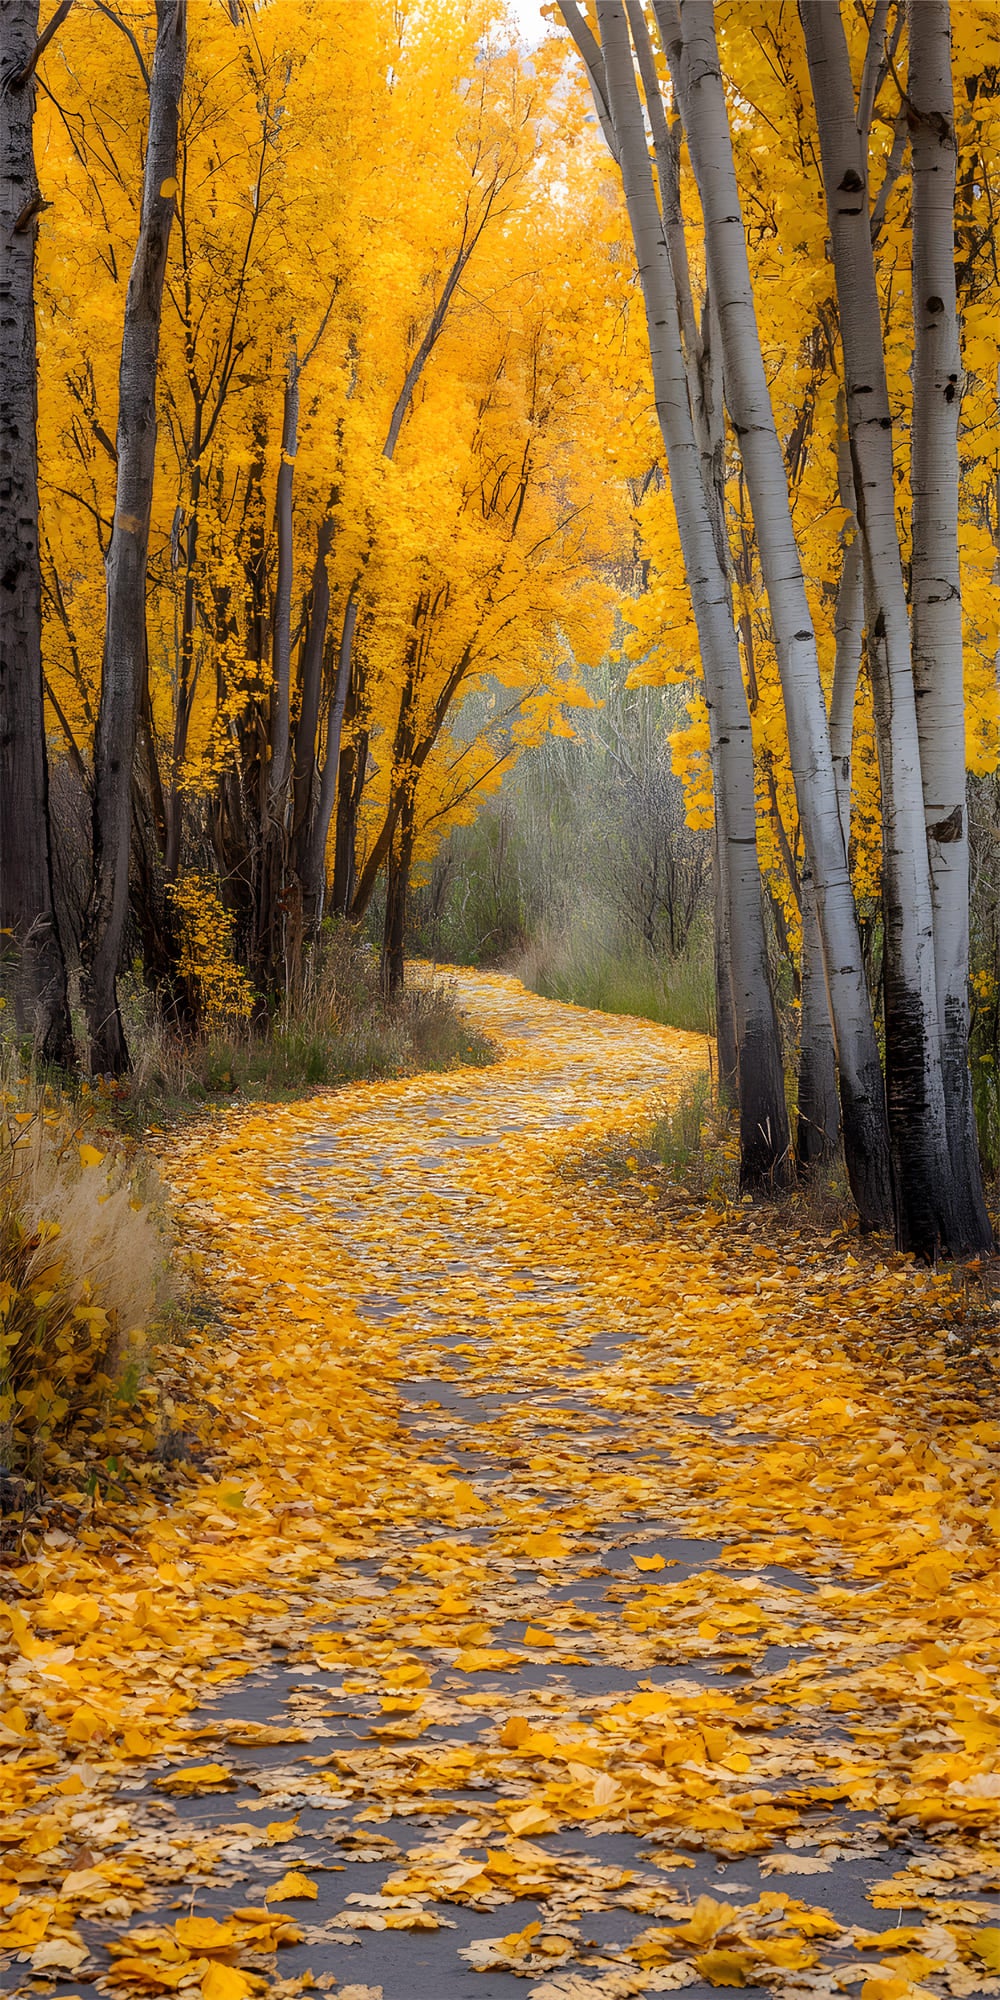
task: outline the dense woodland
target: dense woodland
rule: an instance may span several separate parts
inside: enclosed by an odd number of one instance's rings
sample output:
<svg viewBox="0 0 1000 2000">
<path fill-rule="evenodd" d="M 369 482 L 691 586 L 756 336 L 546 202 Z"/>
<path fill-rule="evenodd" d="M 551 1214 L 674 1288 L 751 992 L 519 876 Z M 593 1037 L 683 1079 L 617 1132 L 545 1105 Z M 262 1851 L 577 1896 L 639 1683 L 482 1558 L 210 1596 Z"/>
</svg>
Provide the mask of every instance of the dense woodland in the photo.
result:
<svg viewBox="0 0 1000 2000">
<path fill-rule="evenodd" d="M 65 0 L 40 20 L 38 0 L 4 0 L 0 117 L 0 878 L 9 1014 L 39 1061 L 119 1076 L 131 1064 L 119 983 L 138 976 L 178 1038 L 233 1020 L 259 1035 L 306 990 L 333 923 L 378 923 L 382 986 L 399 990 L 408 938 L 433 948 L 477 826 L 497 841 L 540 770 L 572 800 L 581 750 L 594 783 L 597 873 L 587 886 L 620 916 L 617 950 L 670 966 L 708 940 L 721 1088 L 737 1107 L 743 1187 L 769 1195 L 843 1151 L 860 1221 L 928 1257 L 990 1248 L 970 1064 L 970 850 L 980 917 L 974 995 L 983 1022 L 996 1016 L 993 775 L 998 765 L 996 240 L 1000 30 L 989 0 L 718 0 L 562 0 L 530 51 L 499 0 L 120 0 Z M 970 845 L 967 772 L 980 805 Z M 503 921 L 522 944 L 524 908 Z"/>
</svg>

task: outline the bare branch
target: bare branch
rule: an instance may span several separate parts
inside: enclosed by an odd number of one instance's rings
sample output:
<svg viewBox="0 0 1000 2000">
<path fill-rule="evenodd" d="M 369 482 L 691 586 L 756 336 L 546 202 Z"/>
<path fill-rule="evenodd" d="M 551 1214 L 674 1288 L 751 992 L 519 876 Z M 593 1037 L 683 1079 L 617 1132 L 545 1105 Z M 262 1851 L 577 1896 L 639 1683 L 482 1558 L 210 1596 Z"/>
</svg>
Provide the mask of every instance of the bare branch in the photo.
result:
<svg viewBox="0 0 1000 2000">
<path fill-rule="evenodd" d="M 150 78 L 137 37 L 132 30 L 110 6 L 106 4 L 106 0 L 94 0 L 95 8 L 117 26 L 132 47 L 147 93 L 150 87 Z"/>
<path fill-rule="evenodd" d="M 21 70 L 11 80 L 10 87 L 14 89 L 23 88 L 31 78 L 42 55 L 70 11 L 74 0 L 60 0 L 55 13 L 40 36 L 28 61 Z"/>
</svg>

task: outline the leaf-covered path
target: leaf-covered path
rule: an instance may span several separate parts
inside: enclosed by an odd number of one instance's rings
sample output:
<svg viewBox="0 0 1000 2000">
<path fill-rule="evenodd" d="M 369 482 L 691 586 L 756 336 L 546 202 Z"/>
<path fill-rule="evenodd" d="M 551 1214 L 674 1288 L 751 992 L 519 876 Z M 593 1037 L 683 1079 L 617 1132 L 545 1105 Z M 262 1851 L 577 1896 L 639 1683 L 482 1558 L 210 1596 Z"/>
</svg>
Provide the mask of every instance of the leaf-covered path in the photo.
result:
<svg viewBox="0 0 1000 2000">
<path fill-rule="evenodd" d="M 53 1532 L 18 1573 L 0 1626 L 5 1662 L 0 1927 L 8 1990 L 201 1995 L 210 2000 L 321 1987 L 388 2000 L 566 2000 L 746 1985 L 880 1999 L 1000 1991 L 999 1424 L 953 1360 L 951 1292 L 901 1260 L 877 1267 L 761 1213 L 662 1215 L 563 1166 L 706 1064 L 699 1038 L 546 1003 L 499 976 L 461 975 L 467 1006 L 506 1051 L 493 1069 L 361 1087 L 228 1122 L 184 1140 L 167 1163 L 221 1316 L 188 1358 L 189 1382 L 213 1409 L 209 1457 L 172 1501 L 96 1509 L 81 1538 Z"/>
</svg>

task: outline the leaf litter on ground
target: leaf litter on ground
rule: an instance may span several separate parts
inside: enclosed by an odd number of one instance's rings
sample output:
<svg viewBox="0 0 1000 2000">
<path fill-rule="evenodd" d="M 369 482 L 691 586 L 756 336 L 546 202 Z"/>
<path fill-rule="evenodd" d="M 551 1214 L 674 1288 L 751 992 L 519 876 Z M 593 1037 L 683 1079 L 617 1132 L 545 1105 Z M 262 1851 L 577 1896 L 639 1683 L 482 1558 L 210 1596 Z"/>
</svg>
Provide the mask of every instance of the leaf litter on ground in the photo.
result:
<svg viewBox="0 0 1000 2000">
<path fill-rule="evenodd" d="M 320 1950 L 393 1930 L 448 1931 L 448 1905 L 485 1914 L 533 1901 L 538 1919 L 449 1949 L 471 1966 L 524 1976 L 536 2000 L 749 1985 L 885 2000 L 1000 1992 L 1000 1594 L 1000 1424 L 981 1388 L 961 1376 L 948 1345 L 961 1302 L 948 1276 L 825 1238 L 777 1212 L 661 1209 L 568 1168 L 705 1067 L 702 1038 L 536 1000 L 509 978 L 461 976 L 477 1025 L 507 1049 L 495 1069 L 355 1087 L 303 1105 L 233 1115 L 172 1144 L 168 1168 L 184 1230 L 218 1297 L 224 1329 L 189 1343 L 178 1403 L 213 1412 L 207 1456 L 163 1503 L 151 1495 L 91 1505 L 76 1536 L 54 1529 L 9 1576 L 0 1618 L 5 1694 L 0 1720 L 0 1944 L 15 1992 L 83 1980 L 118 1996 L 180 1992 L 213 2000 L 334 1986 L 343 1997 L 380 1991 L 324 1973 L 279 1977 L 283 1946 Z M 293 1681 L 279 1722 L 204 1711 L 277 1662 Z M 321 1884 L 360 1857 L 385 1864 L 379 1887 L 310 1922 Z M 757 1873 L 735 1903 L 689 1889 L 685 1877 L 706 1858 Z M 838 1868 L 868 1866 L 870 1924 L 836 1914 Z M 595 1943 L 586 1919 L 605 1910 L 633 1920 L 620 1944 Z M 647 1843 L 632 1861 L 604 1860 L 601 1845 L 627 1833 Z M 323 1843 L 300 1815 L 337 1811 Z M 402 1848 L 378 1828 L 419 1828 Z"/>
</svg>

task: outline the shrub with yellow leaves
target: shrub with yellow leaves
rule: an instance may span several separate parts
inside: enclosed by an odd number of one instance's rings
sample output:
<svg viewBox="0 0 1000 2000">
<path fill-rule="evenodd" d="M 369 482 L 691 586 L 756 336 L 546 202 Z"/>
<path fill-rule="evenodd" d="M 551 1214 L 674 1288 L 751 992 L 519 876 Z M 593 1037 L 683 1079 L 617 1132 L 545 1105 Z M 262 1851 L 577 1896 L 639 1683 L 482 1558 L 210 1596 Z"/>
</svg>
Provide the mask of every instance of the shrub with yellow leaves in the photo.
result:
<svg viewBox="0 0 1000 2000">
<path fill-rule="evenodd" d="M 249 1020 L 254 1009 L 254 991 L 247 976 L 234 957 L 234 920 L 223 904 L 218 884 L 213 878 L 194 872 L 184 873 L 170 890 L 179 930 L 178 973 L 197 1002 L 201 1019 L 211 1028 L 232 1020 Z"/>
<path fill-rule="evenodd" d="M 129 1402 L 137 1394 L 145 1368 L 150 1325 L 167 1297 L 169 1278 L 165 1241 L 156 1206 L 156 1193 L 147 1171 L 86 1141 L 70 1112 L 45 1091 L 24 1082 L 0 1099 L 0 1472 L 39 1471 L 48 1449 L 81 1419 L 97 1421 L 113 1397 Z"/>
</svg>

